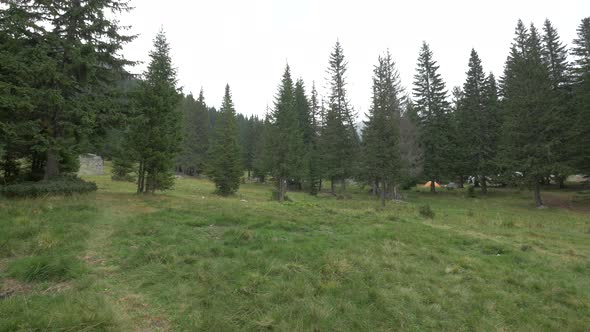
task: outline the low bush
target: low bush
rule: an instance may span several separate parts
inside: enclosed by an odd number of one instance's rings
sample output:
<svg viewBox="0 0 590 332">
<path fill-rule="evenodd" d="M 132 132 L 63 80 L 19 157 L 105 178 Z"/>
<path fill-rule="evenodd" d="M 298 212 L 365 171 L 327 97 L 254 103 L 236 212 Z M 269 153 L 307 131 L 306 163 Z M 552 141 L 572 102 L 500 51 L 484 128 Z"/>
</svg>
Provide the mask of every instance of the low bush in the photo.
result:
<svg viewBox="0 0 590 332">
<path fill-rule="evenodd" d="M 419 214 L 423 217 L 432 219 L 433 217 L 434 219 L 435 214 L 434 212 L 428 204 L 424 205 L 419 207 Z"/>
<path fill-rule="evenodd" d="M 67 195 L 87 193 L 92 192 L 97 190 L 97 185 L 93 182 L 88 182 L 74 176 L 62 176 L 53 179 L 36 182 L 25 182 L 2 186 L 0 186 L 0 196 L 4 196 L 9 198 L 26 197 L 37 197 L 51 195 Z"/>
<path fill-rule="evenodd" d="M 470 185 L 470 186 L 467 187 L 466 196 L 466 197 L 471 198 L 475 198 L 476 196 L 475 187 Z"/>
</svg>

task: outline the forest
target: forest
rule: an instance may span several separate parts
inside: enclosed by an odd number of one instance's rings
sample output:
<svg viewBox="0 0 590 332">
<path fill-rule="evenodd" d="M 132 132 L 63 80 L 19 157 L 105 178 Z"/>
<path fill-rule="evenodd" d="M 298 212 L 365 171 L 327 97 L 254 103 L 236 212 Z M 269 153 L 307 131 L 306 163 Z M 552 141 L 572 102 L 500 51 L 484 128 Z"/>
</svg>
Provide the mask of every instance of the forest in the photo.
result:
<svg viewBox="0 0 590 332">
<path fill-rule="evenodd" d="M 486 72 L 476 49 L 466 59 L 466 78 L 463 86 L 449 90 L 440 74 L 435 55 L 425 41 L 419 51 L 411 92 L 404 90 L 394 60 L 388 50 L 376 58 L 373 73 L 372 97 L 364 117 L 351 107 L 346 90 L 348 65 L 342 44 L 337 42 L 328 58 L 328 92 L 319 95 L 315 83 L 293 78 L 288 64 L 280 78 L 274 104 L 268 107 L 263 117 L 241 115 L 235 110 L 229 84 L 220 107 L 215 109 L 200 90 L 198 98 L 181 92 L 165 31 L 155 36 L 148 69 L 141 75 L 129 74 L 134 62 L 119 55 L 123 46 L 135 37 L 100 13 L 107 9 L 128 10 L 124 2 L 89 3 L 17 1 L 2 10 L 2 48 L 1 177 L 4 185 L 45 180 L 76 172 L 79 153 L 96 153 L 114 162 L 114 179 L 137 181 L 137 193 L 170 189 L 176 173 L 209 176 L 222 196 L 237 192 L 244 171 L 248 180 L 275 181 L 277 200 L 284 201 L 287 190 L 303 190 L 313 195 L 325 189 L 336 195 L 336 184 L 345 193 L 347 181 L 369 185 L 382 201 L 399 198 L 399 191 L 429 180 L 434 193 L 436 183 L 451 182 L 461 189 L 468 180 L 485 194 L 489 186 L 523 186 L 533 189 L 536 206 L 543 206 L 540 187 L 554 182 L 563 187 L 569 175 L 588 174 L 589 128 L 590 18 L 582 19 L 571 48 L 567 48 L 549 19 L 541 29 L 518 20 L 503 71 L 499 77 Z"/>
<path fill-rule="evenodd" d="M 134 10 L 126 0 L 12 0 L 0 2 L 0 331 L 29 330 L 314 330 L 585 330 L 590 323 L 588 244 L 590 200 L 590 16 L 580 19 L 575 40 L 563 40 L 549 18 L 540 26 L 517 20 L 510 45 L 506 45 L 503 73 L 491 73 L 476 50 L 456 55 L 465 59 L 463 86 L 447 86 L 435 52 L 426 40 L 416 52 L 413 82 L 402 82 L 392 49 L 375 55 L 365 112 L 353 107 L 349 95 L 347 45 L 336 39 L 330 53 L 316 62 L 326 64 L 326 82 L 307 81 L 297 75 L 298 64 L 288 62 L 276 76 L 276 90 L 266 92 L 274 102 L 261 110 L 239 109 L 234 103 L 230 81 L 224 86 L 223 100 L 210 100 L 202 87 L 196 96 L 181 86 L 172 48 L 163 27 L 154 37 L 145 72 L 135 73 L 138 61 L 124 57 L 123 49 L 137 37 L 132 26 L 121 25 L 116 16 Z M 80 174 L 80 155 L 95 154 L 104 160 L 105 175 Z"/>
</svg>

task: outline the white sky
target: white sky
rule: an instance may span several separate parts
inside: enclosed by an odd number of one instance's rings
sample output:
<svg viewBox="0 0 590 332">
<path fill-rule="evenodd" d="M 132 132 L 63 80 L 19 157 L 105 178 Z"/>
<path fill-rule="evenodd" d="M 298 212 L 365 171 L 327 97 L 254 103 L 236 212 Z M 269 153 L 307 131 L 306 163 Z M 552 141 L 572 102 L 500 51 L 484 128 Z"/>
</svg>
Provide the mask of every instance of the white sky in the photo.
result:
<svg viewBox="0 0 590 332">
<path fill-rule="evenodd" d="M 326 89 L 326 71 L 329 55 L 337 39 L 341 41 L 348 64 L 348 89 L 350 102 L 361 115 L 366 111 L 370 100 L 372 69 L 379 55 L 389 48 L 400 72 L 402 83 L 410 92 L 419 48 L 423 40 L 429 42 L 449 92 L 454 85 L 463 85 L 470 49 L 474 47 L 482 59 L 484 69 L 500 77 L 518 17 L 528 25 L 531 21 L 541 30 L 544 19 L 549 17 L 564 42 L 570 46 L 582 17 L 590 16 L 590 0 L 515 0 L 477 1 L 473 0 L 419 1 L 367 0 L 358 1 L 332 0 L 317 1 L 309 0 L 274 1 L 270 0 L 216 0 L 202 1 L 180 0 L 132 0 L 133 11 L 121 17 L 121 23 L 132 25 L 132 32 L 140 36 L 125 47 L 124 54 L 131 60 L 147 61 L 153 38 L 162 26 L 171 45 L 174 65 L 178 68 L 179 82 L 185 93 L 192 92 L 196 95 L 203 86 L 207 104 L 217 107 L 221 104 L 225 83 L 230 84 L 237 113 L 263 115 L 267 105 L 271 106 L 286 62 L 290 64 L 294 78 L 303 77 L 309 94 L 314 79 L 321 95 Z M 145 63 L 132 71 L 142 73 Z"/>
</svg>

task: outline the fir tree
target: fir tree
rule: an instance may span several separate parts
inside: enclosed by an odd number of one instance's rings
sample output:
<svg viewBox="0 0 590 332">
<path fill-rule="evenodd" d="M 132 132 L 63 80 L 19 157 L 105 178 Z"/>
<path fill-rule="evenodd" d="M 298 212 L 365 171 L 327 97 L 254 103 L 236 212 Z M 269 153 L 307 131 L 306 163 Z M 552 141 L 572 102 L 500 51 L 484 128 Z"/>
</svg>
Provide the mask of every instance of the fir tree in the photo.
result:
<svg viewBox="0 0 590 332">
<path fill-rule="evenodd" d="M 574 96 L 575 124 L 572 132 L 574 133 L 572 140 L 575 144 L 575 154 L 574 163 L 576 169 L 580 172 L 587 175 L 590 174 L 590 16 L 583 19 L 577 30 L 577 38 L 573 41 L 573 45 L 572 53 L 574 57 L 573 71 L 574 89 Z"/>
<path fill-rule="evenodd" d="M 431 180 L 431 192 L 435 192 L 435 182 L 439 180 L 446 170 L 446 166 L 448 162 L 449 147 L 449 122 L 448 115 L 450 106 L 447 100 L 447 92 L 445 89 L 445 85 L 438 71 L 439 67 L 433 59 L 433 55 L 428 45 L 424 42 L 420 51 L 417 66 L 417 72 L 414 77 L 414 90 L 413 88 L 416 109 L 420 120 L 419 130 L 420 132 L 420 142 L 423 149 L 423 168 L 424 174 Z"/>
<path fill-rule="evenodd" d="M 510 175 L 521 173 L 524 182 L 534 188 L 534 200 L 538 207 L 543 206 L 540 191 L 541 182 L 555 170 L 558 157 L 560 139 L 552 129 L 558 115 L 555 111 L 552 102 L 552 83 L 548 69 L 542 57 L 541 41 L 537 31 L 532 24 L 529 31 L 519 19 L 516 30 L 516 35 L 508 58 L 506 62 L 502 83 L 502 88 L 504 115 L 502 133 L 501 162 L 506 173 Z"/>
<path fill-rule="evenodd" d="M 287 187 L 287 181 L 291 179 L 297 179 L 302 177 L 305 164 L 302 157 L 304 153 L 303 135 L 299 125 L 299 115 L 295 107 L 295 88 L 291 76 L 289 67 L 287 64 L 275 101 L 275 106 L 271 113 L 272 133 L 268 138 L 272 139 L 273 144 L 267 143 L 267 147 L 271 160 L 271 172 L 277 181 L 278 199 L 281 202 L 285 199 Z"/>
<path fill-rule="evenodd" d="M 225 88 L 225 93 L 222 104 L 216 124 L 215 135 L 209 151 L 209 161 L 207 174 L 212 179 L 215 184 L 218 194 L 225 196 L 233 194 L 239 189 L 240 181 L 242 174 L 242 164 L 240 146 L 238 140 L 238 129 L 236 117 L 236 113 L 231 96 L 229 84 Z"/>
<path fill-rule="evenodd" d="M 472 49 L 468 66 L 467 78 L 463 88 L 463 97 L 459 108 L 464 114 L 461 129 L 462 135 L 465 139 L 461 148 L 467 151 L 465 162 L 473 166 L 469 170 L 479 177 L 479 181 L 483 194 L 487 193 L 487 177 L 492 170 L 491 166 L 492 162 L 495 157 L 495 147 L 492 143 L 495 139 L 497 132 L 495 109 L 493 105 L 497 99 L 494 79 L 488 80 L 483 70 L 480 59 L 476 51 Z"/>
<path fill-rule="evenodd" d="M 376 182 L 381 182 L 381 203 L 384 207 L 387 192 L 397 191 L 401 174 L 400 141 L 400 131 L 399 127 L 401 112 L 401 86 L 398 73 L 388 50 L 384 57 L 378 57 L 378 65 L 374 67 L 372 105 L 369 111 L 368 118 L 363 133 L 363 141 L 365 169 Z"/>
<path fill-rule="evenodd" d="M 173 184 L 173 169 L 176 155 L 180 150 L 180 146 L 182 139 L 181 122 L 182 114 L 176 109 L 181 97 L 177 88 L 176 70 L 172 65 L 170 54 L 170 47 L 162 30 L 155 36 L 153 50 L 149 52 L 150 61 L 137 93 L 137 114 L 131 125 L 129 140 L 136 156 L 139 166 L 138 170 L 137 193 L 152 193 L 158 190 L 170 189 Z"/>
<path fill-rule="evenodd" d="M 344 58 L 343 49 L 338 41 L 330 55 L 328 72 L 330 89 L 328 101 L 328 108 L 325 115 L 325 120 L 323 124 L 321 146 L 323 161 L 327 176 L 330 177 L 332 184 L 332 193 L 334 193 L 334 181 L 340 178 L 342 185 L 342 190 L 345 191 L 346 187 L 346 179 L 354 174 L 355 159 L 359 150 L 359 139 L 354 124 L 355 115 L 348 100 L 346 89 L 346 79 L 347 63 Z"/>
</svg>

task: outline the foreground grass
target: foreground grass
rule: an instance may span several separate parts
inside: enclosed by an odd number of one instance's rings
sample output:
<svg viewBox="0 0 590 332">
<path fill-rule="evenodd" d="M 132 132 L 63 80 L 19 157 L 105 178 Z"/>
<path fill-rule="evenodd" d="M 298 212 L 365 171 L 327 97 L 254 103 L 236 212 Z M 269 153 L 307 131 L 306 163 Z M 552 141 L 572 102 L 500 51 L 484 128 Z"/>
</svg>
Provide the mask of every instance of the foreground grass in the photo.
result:
<svg viewBox="0 0 590 332">
<path fill-rule="evenodd" d="M 406 203 L 390 203 L 385 209 L 360 191 L 341 201 L 329 196 L 312 197 L 297 193 L 289 194 L 294 201 L 282 204 L 269 201 L 270 187 L 254 184 L 244 185 L 236 197 L 222 198 L 212 195 L 213 187 L 207 180 L 179 179 L 175 190 L 161 195 L 139 197 L 133 194 L 133 184 L 112 182 L 106 176 L 90 178 L 99 184 L 99 193 L 88 196 L 0 202 L 0 297 L 0 330 L 195 330 L 218 331 L 245 330 L 564 330 L 586 330 L 590 324 L 590 215 L 564 208 L 534 209 L 528 193 L 497 191 L 485 198 L 466 199 L 461 193 L 428 194 L 408 191 Z M 434 218 L 420 217 L 419 208 L 428 204 L 434 212 Z"/>
</svg>

